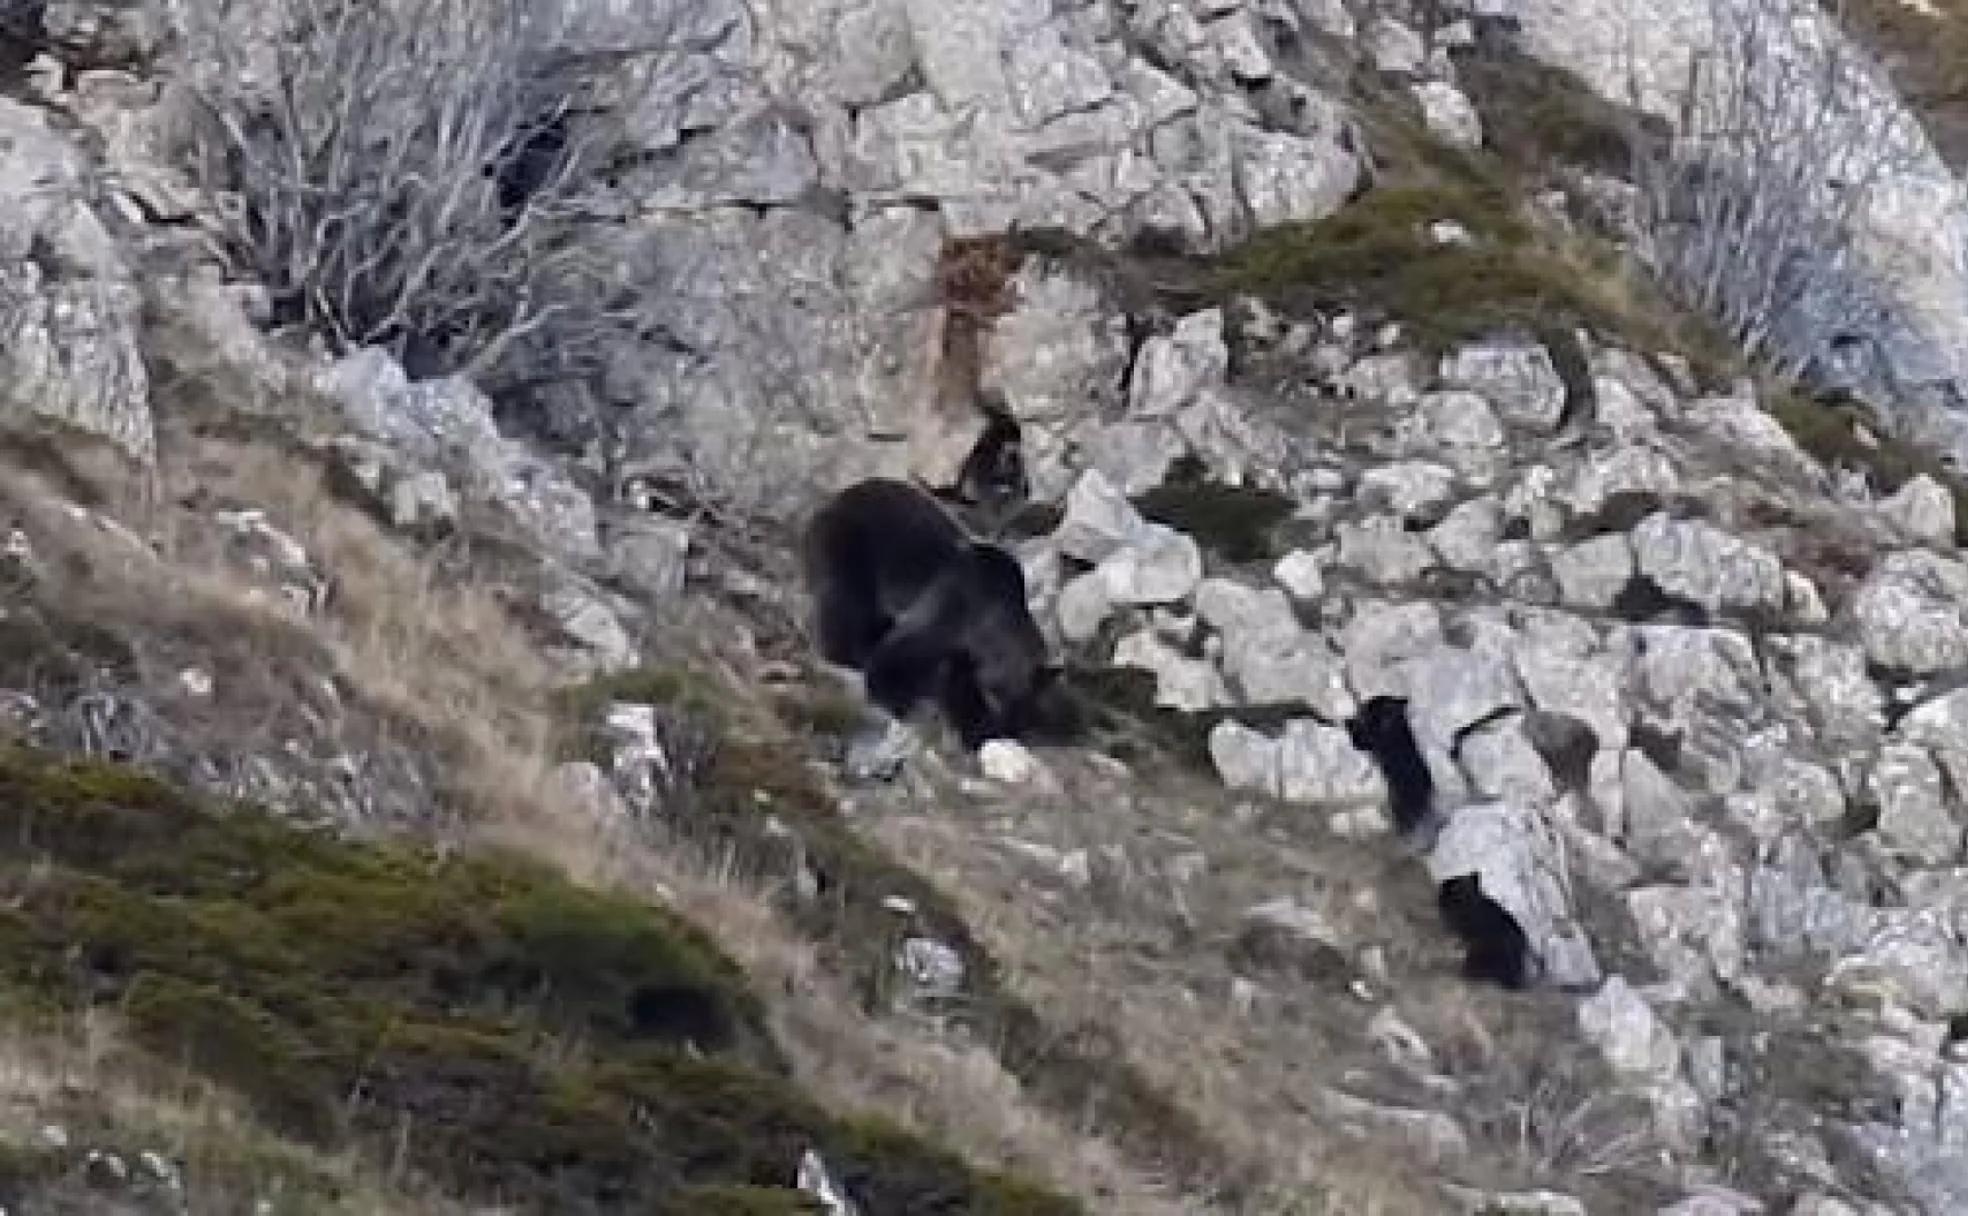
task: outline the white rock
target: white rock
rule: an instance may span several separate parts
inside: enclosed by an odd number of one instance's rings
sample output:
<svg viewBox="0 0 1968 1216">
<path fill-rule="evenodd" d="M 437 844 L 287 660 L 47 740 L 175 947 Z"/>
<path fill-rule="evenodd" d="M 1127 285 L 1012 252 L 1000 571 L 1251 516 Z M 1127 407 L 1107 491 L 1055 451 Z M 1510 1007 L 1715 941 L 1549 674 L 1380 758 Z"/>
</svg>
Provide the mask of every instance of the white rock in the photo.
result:
<svg viewBox="0 0 1968 1216">
<path fill-rule="evenodd" d="M 1129 388 L 1129 413 L 1139 417 L 1168 416 L 1192 402 L 1202 389 L 1223 384 L 1228 373 L 1229 352 L 1223 337 L 1223 317 L 1220 309 L 1212 308 L 1182 317 L 1169 335 L 1151 337 L 1142 344 Z"/>
<path fill-rule="evenodd" d="M 1462 92 L 1453 85 L 1444 81 L 1430 80 L 1412 86 L 1413 93 L 1422 110 L 1424 122 L 1431 132 L 1451 146 L 1469 149 L 1481 148 L 1483 140 L 1483 126 L 1476 108 Z"/>
<path fill-rule="evenodd" d="M 1492 340 L 1463 346 L 1442 360 L 1439 374 L 1448 387 L 1474 390 L 1494 404 L 1506 422 L 1543 435 L 1555 429 L 1566 406 L 1567 390 L 1546 349 L 1540 344 L 1517 340 Z"/>
<path fill-rule="evenodd" d="M 1146 530 L 1147 523 L 1118 488 L 1097 470 L 1088 469 L 1073 485 L 1066 497 L 1063 516 L 1052 537 L 1062 554 L 1086 562 L 1097 563 L 1138 540 Z"/>
<path fill-rule="evenodd" d="M 1633 529 L 1632 538 L 1637 569 L 1669 594 L 1684 597 L 1711 611 L 1778 610 L 1786 597 L 1782 562 L 1773 554 L 1745 542 L 1701 520 L 1676 520 L 1665 512 L 1656 511 Z"/>
<path fill-rule="evenodd" d="M 1921 549 L 1890 554 L 1876 567 L 1854 595 L 1851 607 L 1861 643 L 1871 661 L 1885 667 L 1927 675 L 1968 664 L 1968 565 Z"/>
<path fill-rule="evenodd" d="M 1579 1005 L 1578 1016 L 1581 1032 L 1597 1046 L 1614 1072 L 1629 1079 L 1653 1081 L 1673 1080 L 1680 1072 L 1680 1049 L 1673 1034 L 1621 975 L 1609 975 L 1597 993 Z"/>
<path fill-rule="evenodd" d="M 1275 563 L 1272 570 L 1273 577 L 1297 602 L 1305 604 L 1315 603 L 1323 597 L 1324 589 L 1323 570 L 1324 562 L 1316 553 L 1300 549 L 1287 554 Z"/>
<path fill-rule="evenodd" d="M 1149 671 L 1156 677 L 1155 704 L 1186 712 L 1196 712 L 1231 703 L 1229 693 L 1217 668 L 1207 660 L 1190 658 L 1167 644 L 1151 632 L 1143 631 L 1124 638 L 1117 644 L 1112 661 L 1115 666 Z"/>
<path fill-rule="evenodd" d="M 977 755 L 980 771 L 989 779 L 1002 784 L 1024 786 L 1037 783 L 1044 774 L 1043 766 L 1029 750 L 1015 740 L 1005 739 L 990 739 L 979 748 Z"/>
<path fill-rule="evenodd" d="M 1916 865 L 1939 866 L 1955 861 L 1961 854 L 1964 830 L 1962 823 L 1950 814 L 1949 801 L 1939 766 L 1924 748 L 1902 743 L 1888 743 L 1879 753 L 1868 776 L 1869 789 L 1879 809 L 1876 831 L 1892 855 Z"/>
<path fill-rule="evenodd" d="M 1553 553 L 1549 559 L 1552 573 L 1558 584 L 1561 602 L 1567 605 L 1604 610 L 1609 608 L 1633 578 L 1636 569 L 1633 547 L 1626 534 L 1611 533 L 1599 536 Z"/>
<path fill-rule="evenodd" d="M 1103 559 L 1096 571 L 1105 581 L 1112 603 L 1127 605 L 1171 604 L 1186 599 L 1203 579 L 1203 561 L 1199 545 L 1189 536 L 1165 525 L 1150 522 L 1124 547 Z"/>
<path fill-rule="evenodd" d="M 1307 719 L 1294 719 L 1286 723 L 1277 754 L 1278 795 L 1287 802 L 1337 807 L 1378 800 L 1384 796 L 1385 787 L 1378 770 L 1367 755 L 1354 748 L 1346 731 Z"/>
<path fill-rule="evenodd" d="M 1896 492 L 1878 502 L 1877 509 L 1890 523 L 1910 539 L 1918 543 L 1942 547 L 1953 546 L 1956 526 L 1954 497 L 1946 488 L 1923 472 L 1909 480 Z"/>
<path fill-rule="evenodd" d="M 1370 582 L 1383 586 L 1400 586 L 1413 582 L 1435 564 L 1435 554 L 1417 535 L 1406 530 L 1397 518 L 1390 516 L 1375 516 L 1359 523 L 1341 523 L 1335 529 L 1338 545 L 1337 564 L 1357 571 Z"/>
</svg>

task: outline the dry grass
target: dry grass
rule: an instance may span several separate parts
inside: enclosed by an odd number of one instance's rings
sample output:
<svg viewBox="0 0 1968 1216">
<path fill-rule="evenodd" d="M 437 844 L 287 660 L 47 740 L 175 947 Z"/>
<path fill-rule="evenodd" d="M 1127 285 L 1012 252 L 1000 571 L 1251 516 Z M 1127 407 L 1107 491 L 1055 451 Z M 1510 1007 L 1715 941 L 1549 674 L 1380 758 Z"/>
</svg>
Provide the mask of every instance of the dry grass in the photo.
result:
<svg viewBox="0 0 1968 1216">
<path fill-rule="evenodd" d="M 965 919 L 1024 991 L 1060 1026 L 1100 1024 L 1151 1080 L 1171 1092 L 1264 1184 L 1240 1212 L 1431 1213 L 1447 1210 L 1443 1181 L 1496 1190 L 1554 1187 L 1582 1197 L 1593 1210 L 1637 1210 L 1655 1197 L 1644 1117 L 1632 1103 L 1604 1096 L 1604 1068 L 1571 1027 L 1571 1001 L 1561 994 L 1509 994 L 1463 983 L 1435 918 L 1431 890 L 1419 866 L 1376 843 L 1335 839 L 1303 811 L 1248 818 L 1231 815 L 1221 791 L 1181 774 L 1144 774 L 1123 786 L 1081 777 L 1060 757 L 1065 797 L 959 808 L 939 799 L 869 810 L 870 830 L 890 852 L 949 891 Z M 1240 958 L 1237 941 L 1245 909 L 1285 895 L 1319 913 L 1354 965 L 1368 948 L 1378 951 L 1390 983 L 1359 966 L 1301 973 Z M 1331 1090 L 1391 1108 L 1452 1111 L 1469 1139 L 1468 1156 L 1435 1161 L 1397 1129 L 1358 1127 L 1325 1104 Z M 1368 1023 L 1389 1010 L 1435 1050 L 1432 1066 L 1400 1067 L 1378 1049 Z M 1083 848 L 1095 861 L 1090 882 L 1062 881 L 1002 844 L 1015 837 L 1064 853 Z M 1184 854 L 1208 858 L 1203 870 L 1179 878 Z"/>
<path fill-rule="evenodd" d="M 141 1170 L 140 1156 L 153 1153 L 173 1166 L 182 1185 L 183 1210 L 193 1212 L 247 1212 L 259 1200 L 279 1195 L 298 1209 L 327 1216 L 442 1216 L 463 1210 L 442 1197 L 411 1188 L 405 1180 L 382 1177 L 353 1155 L 329 1155 L 269 1138 L 225 1095 L 193 1077 L 161 1070 L 124 1049 L 109 1014 L 95 1010 L 60 1033 L 13 1032 L 0 1037 L 0 1147 L 21 1170 L 37 1175 L 42 1199 L 80 1201 L 89 1190 L 87 1157 L 92 1150 L 115 1155 L 131 1170 Z"/>
</svg>

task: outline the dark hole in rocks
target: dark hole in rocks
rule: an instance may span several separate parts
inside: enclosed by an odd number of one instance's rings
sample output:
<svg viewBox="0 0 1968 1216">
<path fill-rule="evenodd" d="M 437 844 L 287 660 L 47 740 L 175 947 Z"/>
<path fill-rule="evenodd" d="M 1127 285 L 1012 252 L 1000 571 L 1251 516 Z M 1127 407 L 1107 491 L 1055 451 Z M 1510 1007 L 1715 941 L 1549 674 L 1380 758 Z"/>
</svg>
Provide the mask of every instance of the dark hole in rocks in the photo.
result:
<svg viewBox="0 0 1968 1216">
<path fill-rule="evenodd" d="M 1633 746 L 1647 756 L 1662 773 L 1672 775 L 1680 768 L 1682 761 L 1682 741 L 1680 735 L 1667 732 L 1648 722 L 1638 722 L 1633 725 L 1630 733 Z"/>
<path fill-rule="evenodd" d="M 1877 803 L 1867 797 L 1849 799 L 1842 822 L 1842 827 L 1848 837 L 1856 837 L 1876 828 L 1879 821 L 1881 810 Z"/>
<path fill-rule="evenodd" d="M 1581 539 L 1603 534 L 1629 532 L 1646 517 L 1665 508 L 1665 502 L 1660 494 L 1644 490 L 1629 490 L 1613 493 L 1595 510 L 1578 515 L 1567 531 Z"/>
<path fill-rule="evenodd" d="M 1629 579 L 1611 604 L 1612 610 L 1623 619 L 1635 623 L 1668 623 L 1694 627 L 1706 627 L 1710 622 L 1709 613 L 1699 605 L 1682 597 L 1669 594 L 1649 577 L 1637 574 Z"/>
<path fill-rule="evenodd" d="M 1288 496 L 1257 487 L 1230 485 L 1212 480 L 1201 460 L 1187 454 L 1174 462 L 1164 483 L 1132 500 L 1144 517 L 1188 534 L 1205 550 L 1232 562 L 1254 562 L 1279 555 L 1275 529 L 1292 513 L 1294 503 Z"/>
<path fill-rule="evenodd" d="M 1057 504 L 1033 501 L 1024 504 L 1015 511 L 999 526 L 1000 539 L 1021 540 L 1047 535 L 1056 530 L 1064 516 L 1064 509 Z"/>
<path fill-rule="evenodd" d="M 1526 735 L 1562 788 L 1582 791 L 1588 786 L 1592 761 L 1600 747 L 1596 732 L 1583 720 L 1566 714 L 1534 710 L 1525 717 Z"/>
</svg>

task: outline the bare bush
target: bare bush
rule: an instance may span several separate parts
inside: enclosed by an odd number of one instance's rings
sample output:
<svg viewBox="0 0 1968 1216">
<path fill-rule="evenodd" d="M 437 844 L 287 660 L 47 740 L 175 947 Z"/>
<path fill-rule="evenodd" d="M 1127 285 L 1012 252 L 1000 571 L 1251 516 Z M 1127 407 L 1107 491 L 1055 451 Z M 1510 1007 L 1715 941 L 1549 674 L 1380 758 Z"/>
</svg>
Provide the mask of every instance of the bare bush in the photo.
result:
<svg viewBox="0 0 1968 1216">
<path fill-rule="evenodd" d="M 388 0 L 179 0 L 186 34 L 187 83 L 195 104 L 192 166 L 202 185 L 223 201 L 233 253 L 273 292 L 283 321 L 302 324 L 342 348 L 383 345 L 415 371 L 462 372 L 493 387 L 580 376 L 625 318 L 604 216 L 596 209 L 598 173 L 628 142 L 622 116 L 633 111 L 635 82 L 654 77 L 637 62 L 672 52 L 663 14 L 637 12 L 643 41 L 635 48 L 584 47 L 566 0 Z"/>
<path fill-rule="evenodd" d="M 1859 234 L 1881 190 L 1915 165 L 1924 146 L 1915 121 L 1886 91 L 1863 56 L 1835 34 L 1831 22 L 1807 6 L 1752 0 L 1705 0 L 1682 82 L 1672 91 L 1674 133 L 1666 137 L 1633 133 L 1641 224 L 1653 270 L 1679 301 L 1715 321 L 1753 361 L 1782 378 L 1797 378 L 1825 354 L 1880 331 L 1888 310 L 1862 252 Z M 1630 57 L 1629 102 L 1642 109 L 1639 64 Z"/>
</svg>

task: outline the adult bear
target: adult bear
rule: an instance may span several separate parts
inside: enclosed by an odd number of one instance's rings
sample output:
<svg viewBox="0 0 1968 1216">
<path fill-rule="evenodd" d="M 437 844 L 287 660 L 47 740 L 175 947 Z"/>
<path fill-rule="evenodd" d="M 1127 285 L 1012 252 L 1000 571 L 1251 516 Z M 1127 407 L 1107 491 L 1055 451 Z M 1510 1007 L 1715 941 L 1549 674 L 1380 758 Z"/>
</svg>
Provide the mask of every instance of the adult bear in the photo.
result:
<svg viewBox="0 0 1968 1216">
<path fill-rule="evenodd" d="M 803 573 L 814 599 L 817 646 L 827 661 L 860 670 L 868 697 L 899 722 L 925 700 L 935 701 L 969 751 L 994 737 L 1015 737 L 1034 712 L 1038 696 L 1059 674 L 1048 662 L 1045 641 L 1030 612 L 1024 575 L 1018 561 L 1001 547 L 971 538 L 926 490 L 904 481 L 876 477 L 846 487 L 814 513 L 801 543 Z"/>
</svg>

